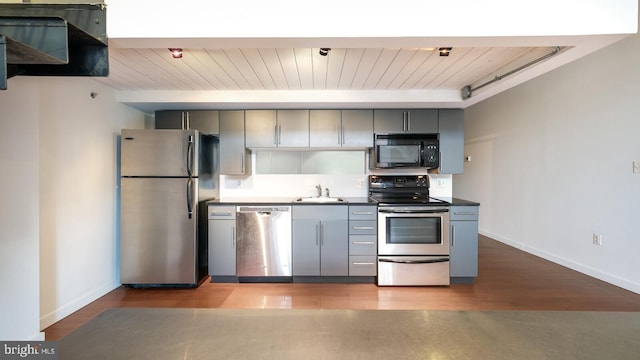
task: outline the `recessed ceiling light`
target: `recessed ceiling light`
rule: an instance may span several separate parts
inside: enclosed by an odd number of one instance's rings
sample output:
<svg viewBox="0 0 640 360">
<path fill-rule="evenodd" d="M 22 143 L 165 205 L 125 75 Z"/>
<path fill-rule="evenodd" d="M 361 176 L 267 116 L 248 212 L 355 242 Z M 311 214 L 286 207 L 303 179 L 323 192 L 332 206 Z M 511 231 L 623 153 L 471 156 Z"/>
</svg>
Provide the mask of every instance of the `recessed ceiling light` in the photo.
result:
<svg viewBox="0 0 640 360">
<path fill-rule="evenodd" d="M 450 53 L 452 49 L 452 47 L 440 47 L 439 50 L 439 55 L 442 56 L 449 56 Z"/>
<path fill-rule="evenodd" d="M 178 58 L 182 58 L 183 54 L 183 52 L 181 48 L 169 48 L 169 50 L 171 53 L 172 57 L 178 59 Z"/>
</svg>

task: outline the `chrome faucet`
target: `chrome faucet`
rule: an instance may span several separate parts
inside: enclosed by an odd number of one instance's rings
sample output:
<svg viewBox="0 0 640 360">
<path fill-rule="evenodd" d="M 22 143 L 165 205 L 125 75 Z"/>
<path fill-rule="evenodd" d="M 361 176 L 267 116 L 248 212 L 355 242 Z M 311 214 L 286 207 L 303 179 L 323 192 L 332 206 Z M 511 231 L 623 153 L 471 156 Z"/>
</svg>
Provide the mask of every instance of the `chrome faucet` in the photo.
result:
<svg viewBox="0 0 640 360">
<path fill-rule="evenodd" d="M 322 186 L 318 184 L 317 186 L 316 184 L 317 196 L 317 197 L 321 197 L 322 195 Z"/>
</svg>

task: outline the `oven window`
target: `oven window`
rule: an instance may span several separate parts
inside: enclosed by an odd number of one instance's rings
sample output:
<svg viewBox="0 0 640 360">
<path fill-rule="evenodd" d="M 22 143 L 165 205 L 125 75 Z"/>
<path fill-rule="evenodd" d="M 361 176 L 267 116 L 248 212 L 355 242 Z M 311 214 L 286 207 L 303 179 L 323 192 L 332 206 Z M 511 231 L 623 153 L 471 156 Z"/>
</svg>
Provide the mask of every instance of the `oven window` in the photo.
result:
<svg viewBox="0 0 640 360">
<path fill-rule="evenodd" d="M 386 239 L 388 244 L 441 244 L 441 217 L 387 217 L 386 229 L 387 233 Z"/>
<path fill-rule="evenodd" d="M 420 145 L 379 145 L 378 148 L 378 162 L 385 163 L 411 163 L 409 164 L 419 163 L 420 159 Z"/>
</svg>

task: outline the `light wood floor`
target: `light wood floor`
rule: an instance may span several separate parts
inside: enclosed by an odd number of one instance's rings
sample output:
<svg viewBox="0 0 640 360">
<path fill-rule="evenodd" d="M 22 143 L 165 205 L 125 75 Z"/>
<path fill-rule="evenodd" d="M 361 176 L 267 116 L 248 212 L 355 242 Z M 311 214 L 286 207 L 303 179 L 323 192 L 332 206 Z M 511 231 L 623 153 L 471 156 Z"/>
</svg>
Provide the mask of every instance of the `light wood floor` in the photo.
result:
<svg viewBox="0 0 640 360">
<path fill-rule="evenodd" d="M 604 311 L 640 311 L 640 295 L 617 287 L 518 250 L 480 235 L 479 244 L 479 275 L 474 284 L 454 285 L 447 287 L 379 287 L 369 284 L 214 284 L 207 281 L 196 289 L 136 289 L 121 287 L 116 289 L 46 329 L 46 340 L 57 340 L 107 308 L 114 307 L 255 308 L 318 308 L 349 309 L 410 309 L 433 310 L 581 310 Z"/>
</svg>

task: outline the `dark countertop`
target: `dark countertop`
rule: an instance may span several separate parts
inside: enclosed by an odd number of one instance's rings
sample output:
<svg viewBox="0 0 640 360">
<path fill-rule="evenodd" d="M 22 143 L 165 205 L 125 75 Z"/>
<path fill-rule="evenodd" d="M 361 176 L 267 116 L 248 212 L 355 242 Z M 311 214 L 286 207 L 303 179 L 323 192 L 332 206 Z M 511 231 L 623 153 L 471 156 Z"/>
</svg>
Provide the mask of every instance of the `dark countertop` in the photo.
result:
<svg viewBox="0 0 640 360">
<path fill-rule="evenodd" d="M 480 206 L 480 203 L 467 200 L 453 197 L 438 197 L 434 196 L 433 198 L 441 200 L 450 203 L 451 206 Z"/>
<path fill-rule="evenodd" d="M 249 204 L 262 205 L 337 205 L 376 205 L 376 203 L 367 197 L 341 197 L 345 200 L 341 202 L 296 202 L 297 197 L 236 197 L 232 198 L 226 198 L 206 201 L 207 205 L 231 205 L 240 204 L 245 205 Z M 452 206 L 479 206 L 480 203 L 453 197 L 435 197 L 433 198 L 447 202 Z"/>
<path fill-rule="evenodd" d="M 225 198 L 206 201 L 207 205 L 221 205 L 240 204 L 245 205 L 249 204 L 264 205 L 272 204 L 283 205 L 376 205 L 376 203 L 372 201 L 367 197 L 340 197 L 345 201 L 337 202 L 295 202 L 300 197 L 236 197 L 232 198 Z"/>
</svg>

